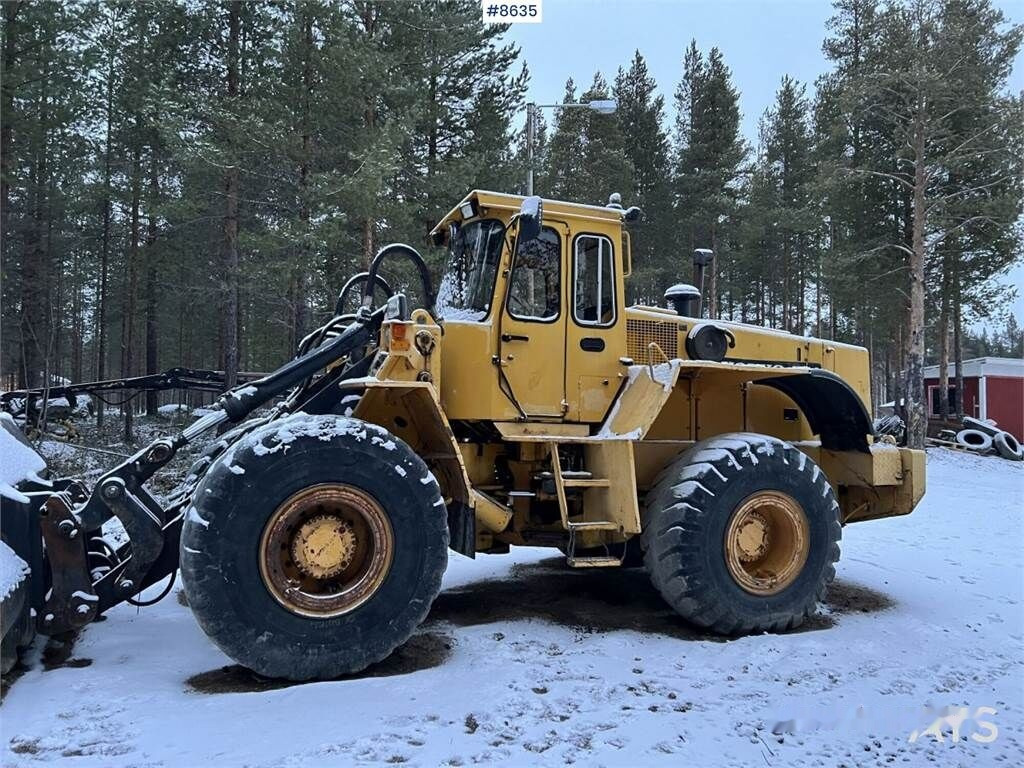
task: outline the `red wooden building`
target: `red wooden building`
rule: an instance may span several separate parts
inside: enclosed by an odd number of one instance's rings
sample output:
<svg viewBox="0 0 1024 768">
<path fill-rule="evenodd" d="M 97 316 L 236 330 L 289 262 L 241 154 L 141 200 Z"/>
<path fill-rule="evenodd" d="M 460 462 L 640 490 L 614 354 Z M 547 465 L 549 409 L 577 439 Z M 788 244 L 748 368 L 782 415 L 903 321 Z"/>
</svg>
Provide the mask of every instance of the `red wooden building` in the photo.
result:
<svg viewBox="0 0 1024 768">
<path fill-rule="evenodd" d="M 963 403 L 965 415 L 994 420 L 999 427 L 1011 433 L 1019 440 L 1024 440 L 1024 360 L 1009 358 L 983 357 L 963 361 L 964 386 Z M 929 417 L 935 418 L 939 417 L 939 365 L 924 367 L 924 375 Z M 954 365 L 949 364 L 949 398 L 952 405 L 956 384 Z"/>
</svg>

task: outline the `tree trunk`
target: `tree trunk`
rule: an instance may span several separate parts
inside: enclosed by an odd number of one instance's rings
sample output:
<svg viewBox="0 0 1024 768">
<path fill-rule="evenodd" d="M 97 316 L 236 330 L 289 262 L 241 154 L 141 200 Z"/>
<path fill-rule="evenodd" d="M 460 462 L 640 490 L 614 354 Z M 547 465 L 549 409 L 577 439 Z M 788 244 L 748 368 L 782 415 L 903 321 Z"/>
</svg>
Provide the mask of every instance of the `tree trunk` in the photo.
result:
<svg viewBox="0 0 1024 768">
<path fill-rule="evenodd" d="M 308 293 L 310 262 L 310 220 L 309 179 L 312 148 L 310 122 L 313 85 L 313 25 L 311 16 L 307 8 L 302 17 L 303 63 L 303 89 L 301 110 L 301 156 L 299 172 L 300 218 L 302 237 L 299 262 L 294 277 L 293 347 L 291 354 L 306 334 L 309 321 Z"/>
<path fill-rule="evenodd" d="M 72 268 L 72 284 L 71 366 L 70 378 L 74 382 L 83 381 L 84 314 L 82 306 L 82 287 L 80 278 L 81 268 L 81 250 L 75 247 Z"/>
<path fill-rule="evenodd" d="M 231 134 L 227 137 L 228 153 L 228 163 L 224 177 L 225 201 L 225 212 L 223 220 L 223 284 L 221 314 L 221 332 L 226 388 L 233 388 L 237 381 L 239 351 L 238 346 L 239 279 L 238 272 L 239 261 L 238 242 L 239 176 L 237 149 L 235 145 L 236 120 L 230 120 L 228 130 Z M 226 73 L 226 95 L 229 111 L 234 112 L 238 107 L 236 102 L 239 92 L 239 42 L 241 6 L 239 0 L 233 0 L 229 4 L 229 40 Z"/>
<path fill-rule="evenodd" d="M 782 330 L 791 331 L 791 321 L 790 272 L 790 239 L 788 233 L 783 233 L 783 248 L 782 303 Z"/>
<path fill-rule="evenodd" d="M 362 223 L 363 255 L 364 269 L 368 269 L 374 254 L 374 223 L 372 214 L 368 212 Z M 369 2 L 364 2 L 360 10 L 361 19 L 367 39 L 371 39 L 375 36 L 377 16 L 380 10 L 376 4 Z M 375 132 L 376 124 L 376 115 L 375 94 L 365 92 L 364 97 L 365 106 L 364 115 L 365 129 L 370 136 Z"/>
<path fill-rule="evenodd" d="M 101 240 L 100 269 L 97 292 L 97 307 L 95 332 L 97 343 L 95 380 L 102 381 L 106 376 L 107 353 L 106 346 L 107 335 L 106 320 L 109 285 L 109 258 L 111 234 L 111 191 L 114 56 L 112 48 L 107 62 L 105 112 L 105 136 L 103 178 L 103 190 L 101 220 L 102 224 Z M 104 424 L 105 402 L 95 397 L 96 420 L 97 430 L 101 432 Z"/>
<path fill-rule="evenodd" d="M 148 207 L 148 215 L 146 245 L 146 260 L 145 295 L 146 311 L 145 334 L 145 374 L 154 374 L 158 372 L 158 312 L 157 271 L 158 261 L 155 247 L 158 233 L 156 211 L 160 196 L 159 179 L 159 170 L 155 145 L 151 152 L 151 159 Z M 151 390 L 146 392 L 146 415 L 153 417 L 158 414 L 158 391 Z"/>
<path fill-rule="evenodd" d="M 939 417 L 944 422 L 949 421 L 950 411 L 950 405 L 948 396 L 949 388 L 949 380 L 948 369 L 949 365 L 950 291 L 949 258 L 947 253 L 943 261 L 943 270 L 941 286 L 939 326 L 938 330 L 939 338 L 939 389 L 938 393 L 939 401 Z"/>
<path fill-rule="evenodd" d="M 924 105 L 919 103 L 913 134 L 914 155 L 913 214 L 912 245 L 908 260 L 909 294 L 907 323 L 908 331 L 906 340 L 907 424 L 908 447 L 924 449 L 927 426 L 923 401 L 924 321 L 924 272 L 925 188 L 926 184 L 925 159 L 925 142 L 923 118 Z"/>
<path fill-rule="evenodd" d="M 708 313 L 708 319 L 716 319 L 718 316 L 718 290 L 717 281 L 719 257 L 717 243 L 717 230 L 716 223 L 712 220 L 710 231 L 711 248 L 713 253 L 710 263 L 707 268 L 707 273 L 709 277 L 708 284 L 706 289 Z"/>
<path fill-rule="evenodd" d="M 953 410 L 958 420 L 964 416 L 964 380 L 962 330 L 962 315 L 961 292 L 959 272 L 959 254 L 954 254 L 954 287 L 952 308 L 953 314 L 953 344 L 955 387 Z"/>
<path fill-rule="evenodd" d="M 38 122 L 31 146 L 32 155 L 28 196 L 30 219 L 26 238 L 22 269 L 21 302 L 21 344 L 23 384 L 27 387 L 46 385 L 43 375 L 48 362 L 46 352 L 50 338 L 49 303 L 51 270 L 46 262 L 48 249 L 44 243 L 46 192 L 49 187 L 49 175 L 47 133 L 49 129 L 48 96 L 49 63 L 43 50 L 44 61 L 38 106 Z"/>
<path fill-rule="evenodd" d="M 22 2 L 5 2 L 3 6 L 4 22 L 3 69 L 4 76 L 0 82 L 0 112 L 5 117 L 0 123 L 0 238 L 5 240 L 9 236 L 8 225 L 10 197 L 10 183 L 13 134 L 12 118 L 14 102 L 14 82 L 11 73 L 14 67 L 16 58 L 16 36 L 14 31 L 17 15 L 22 6 Z"/>
<path fill-rule="evenodd" d="M 126 269 L 125 288 L 122 303 L 121 354 L 121 377 L 127 378 L 133 375 L 134 355 L 134 330 L 135 300 L 137 289 L 137 269 L 140 238 L 141 171 L 141 149 L 137 144 L 133 151 L 132 163 L 129 246 Z M 122 407 L 125 441 L 130 443 L 134 441 L 133 428 L 133 401 L 129 400 Z M 140 127 L 140 121 L 136 118 L 135 127 L 137 133 Z"/>
</svg>

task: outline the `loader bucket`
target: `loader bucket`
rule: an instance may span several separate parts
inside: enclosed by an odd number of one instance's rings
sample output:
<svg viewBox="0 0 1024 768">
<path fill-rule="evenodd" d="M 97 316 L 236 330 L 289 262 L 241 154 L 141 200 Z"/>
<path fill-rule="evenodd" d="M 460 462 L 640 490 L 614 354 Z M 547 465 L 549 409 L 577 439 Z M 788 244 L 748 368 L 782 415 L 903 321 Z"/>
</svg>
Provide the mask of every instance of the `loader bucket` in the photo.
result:
<svg viewBox="0 0 1024 768">
<path fill-rule="evenodd" d="M 0 419 L 0 452 L 3 468 L 0 472 L 0 596 L 0 652 L 0 671 L 6 673 L 17 661 L 19 650 L 29 645 L 36 633 L 31 610 L 43 604 L 47 587 L 38 515 L 32 512 L 32 502 L 25 493 L 39 490 L 46 485 L 41 476 L 45 473 L 45 464 L 11 418 L 5 414 Z"/>
</svg>

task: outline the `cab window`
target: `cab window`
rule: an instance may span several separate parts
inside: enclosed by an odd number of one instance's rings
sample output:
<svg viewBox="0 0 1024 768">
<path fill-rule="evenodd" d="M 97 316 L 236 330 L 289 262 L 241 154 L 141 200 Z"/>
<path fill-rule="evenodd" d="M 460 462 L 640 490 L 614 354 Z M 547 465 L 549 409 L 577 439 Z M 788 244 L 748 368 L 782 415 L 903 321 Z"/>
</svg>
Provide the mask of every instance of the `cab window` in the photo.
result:
<svg viewBox="0 0 1024 768">
<path fill-rule="evenodd" d="M 484 219 L 465 224 L 455 233 L 450 242 L 447 262 L 436 300 L 437 315 L 447 320 L 482 321 L 489 312 L 504 240 L 505 228 L 500 220 Z"/>
<path fill-rule="evenodd" d="M 559 234 L 551 227 L 543 227 L 537 238 L 526 242 L 518 240 L 508 296 L 508 312 L 513 318 L 525 320 L 548 321 L 559 317 L 560 307 L 561 244 Z"/>
<path fill-rule="evenodd" d="M 614 325 L 616 317 L 614 262 L 612 242 L 606 237 L 595 235 L 580 235 L 575 240 L 574 248 L 573 293 L 573 311 L 576 322 L 582 325 L 601 326 Z"/>
</svg>

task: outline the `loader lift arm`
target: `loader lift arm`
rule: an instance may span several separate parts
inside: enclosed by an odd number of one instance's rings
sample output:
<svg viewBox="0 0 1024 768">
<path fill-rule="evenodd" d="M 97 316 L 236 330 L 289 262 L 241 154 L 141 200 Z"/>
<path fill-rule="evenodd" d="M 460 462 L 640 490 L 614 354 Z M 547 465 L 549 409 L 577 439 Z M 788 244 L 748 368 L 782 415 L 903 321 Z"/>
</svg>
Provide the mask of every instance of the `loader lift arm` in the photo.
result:
<svg viewBox="0 0 1024 768">
<path fill-rule="evenodd" d="M 133 390 L 137 392 L 182 389 L 223 393 L 225 380 L 221 371 L 175 367 L 158 374 L 90 382 L 84 382 L 52 387 L 8 391 L 0 394 L 0 409 L 17 415 L 23 411 L 32 420 L 42 412 L 37 402 L 44 398 L 51 400 L 65 398 L 70 406 L 72 399 L 79 395 L 92 395 L 101 398 L 103 394 Z M 238 377 L 241 382 L 258 378 L 260 374 L 240 373 Z"/>
<path fill-rule="evenodd" d="M 217 402 L 221 409 L 206 415 L 174 437 L 158 438 L 103 475 L 89 494 L 78 482 L 57 481 L 51 488 L 29 492 L 49 563 L 50 589 L 38 614 L 38 631 L 46 635 L 73 630 L 95 619 L 102 612 L 171 574 L 177 567 L 181 524 L 189 506 L 190 493 L 177 493 L 166 509 L 143 487 L 178 451 L 209 430 L 228 422 L 236 424 L 289 389 L 291 395 L 274 410 L 270 420 L 316 401 L 319 406 L 329 385 L 366 372 L 365 358 L 349 366 L 335 366 L 312 387 L 303 385 L 319 371 L 371 344 L 383 321 L 394 313 L 399 302 L 391 301 L 374 312 L 364 311 L 337 336 L 285 364 L 273 373 L 224 393 Z M 116 516 L 130 539 L 110 557 L 110 569 L 94 580 L 90 571 L 90 543 L 103 524 Z"/>
</svg>

